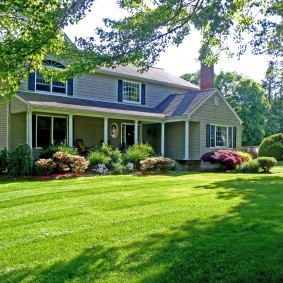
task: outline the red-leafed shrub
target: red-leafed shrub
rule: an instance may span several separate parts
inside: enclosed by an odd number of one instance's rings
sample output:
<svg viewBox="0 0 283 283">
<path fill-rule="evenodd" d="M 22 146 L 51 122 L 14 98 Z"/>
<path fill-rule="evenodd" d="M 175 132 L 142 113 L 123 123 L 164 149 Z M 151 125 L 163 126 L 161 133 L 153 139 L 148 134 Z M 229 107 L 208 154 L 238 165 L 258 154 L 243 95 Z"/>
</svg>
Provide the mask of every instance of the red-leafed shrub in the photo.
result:
<svg viewBox="0 0 283 283">
<path fill-rule="evenodd" d="M 245 158 L 240 154 L 234 151 L 230 150 L 219 150 L 212 152 L 208 152 L 202 155 L 201 160 L 204 162 L 218 163 L 226 169 L 229 170 L 233 170 L 235 169 L 237 165 L 242 164 L 245 160 Z"/>
</svg>

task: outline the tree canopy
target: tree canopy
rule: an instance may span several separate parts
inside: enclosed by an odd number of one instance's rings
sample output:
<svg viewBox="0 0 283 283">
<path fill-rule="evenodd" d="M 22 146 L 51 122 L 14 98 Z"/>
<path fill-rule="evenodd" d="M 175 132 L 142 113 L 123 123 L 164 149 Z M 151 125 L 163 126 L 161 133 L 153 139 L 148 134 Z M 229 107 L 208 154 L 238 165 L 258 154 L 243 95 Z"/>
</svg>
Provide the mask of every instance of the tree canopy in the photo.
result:
<svg viewBox="0 0 283 283">
<path fill-rule="evenodd" d="M 51 79 L 55 76 L 60 79 L 92 71 L 101 66 L 125 65 L 131 63 L 143 69 L 153 65 L 158 59 L 160 54 L 170 44 L 179 45 L 191 31 L 193 27 L 200 31 L 203 38 L 198 58 L 209 65 L 217 62 L 220 53 L 225 51 L 231 55 L 231 51 L 227 43 L 227 39 L 232 37 L 238 47 L 238 54 L 242 54 L 248 44 L 252 46 L 254 53 L 269 53 L 280 59 L 283 54 L 283 2 L 279 0 L 225 0 L 117 0 L 118 4 L 129 12 L 129 16 L 119 20 L 104 19 L 106 28 L 96 28 L 96 33 L 88 38 L 77 38 L 74 44 L 65 39 L 62 31 L 65 26 L 80 21 L 90 9 L 94 0 L 8 0 L 0 2 L 0 93 L 8 98 L 14 95 L 22 79 L 31 71 L 38 69 L 43 71 L 46 79 Z M 64 72 L 59 72 L 55 70 L 43 70 L 42 65 L 43 59 L 48 53 L 70 62 Z M 248 40 L 244 36 L 247 32 L 250 36 Z"/>
</svg>

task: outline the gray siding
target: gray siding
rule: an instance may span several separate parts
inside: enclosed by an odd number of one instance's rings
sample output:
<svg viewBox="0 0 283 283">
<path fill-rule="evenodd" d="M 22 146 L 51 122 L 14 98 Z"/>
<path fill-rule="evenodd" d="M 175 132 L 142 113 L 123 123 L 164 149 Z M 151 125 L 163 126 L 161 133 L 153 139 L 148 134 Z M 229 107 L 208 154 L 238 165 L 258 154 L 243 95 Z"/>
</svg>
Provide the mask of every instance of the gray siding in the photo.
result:
<svg viewBox="0 0 283 283">
<path fill-rule="evenodd" d="M 99 145 L 104 135 L 104 122 L 102 118 L 85 117 L 79 116 L 74 116 L 74 142 L 78 139 L 82 139 L 85 147 L 90 147 L 98 145 Z"/>
<path fill-rule="evenodd" d="M 165 156 L 174 159 L 179 160 L 183 160 L 185 156 L 185 122 L 175 122 L 173 123 L 166 123 L 165 126 Z"/>
<path fill-rule="evenodd" d="M 10 140 L 11 145 L 11 149 L 13 150 L 18 146 L 21 144 L 25 144 L 26 142 L 26 113 L 18 113 L 16 114 L 12 114 L 11 117 L 11 142 Z"/>
<path fill-rule="evenodd" d="M 10 112 L 13 113 L 17 113 L 26 112 L 28 108 L 26 104 L 19 99 L 15 97 L 11 100 L 10 107 Z"/>
<path fill-rule="evenodd" d="M 0 149 L 6 148 L 8 147 L 7 142 L 7 130 L 8 124 L 7 126 L 8 120 L 8 112 L 7 105 L 0 104 Z"/>
<path fill-rule="evenodd" d="M 235 115 L 218 94 L 211 97 L 198 109 L 191 115 L 190 119 L 194 121 L 200 121 L 200 157 L 204 153 L 215 149 L 213 148 L 206 148 L 206 124 L 212 124 L 237 127 L 237 148 L 240 149 L 241 147 L 241 134 L 242 129 L 239 121 Z M 214 100 L 214 96 L 219 96 L 219 105 L 217 106 L 215 105 Z"/>
<path fill-rule="evenodd" d="M 190 122 L 189 125 L 189 159 L 192 160 L 199 160 L 200 158 L 200 123 L 194 122 Z"/>
</svg>

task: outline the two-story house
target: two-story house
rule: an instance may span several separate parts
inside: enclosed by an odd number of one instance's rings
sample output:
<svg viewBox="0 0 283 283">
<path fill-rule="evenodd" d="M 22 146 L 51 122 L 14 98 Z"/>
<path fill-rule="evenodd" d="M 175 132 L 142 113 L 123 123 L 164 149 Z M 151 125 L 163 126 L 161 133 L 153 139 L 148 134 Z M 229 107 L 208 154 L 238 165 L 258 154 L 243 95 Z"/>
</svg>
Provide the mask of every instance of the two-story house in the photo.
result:
<svg viewBox="0 0 283 283">
<path fill-rule="evenodd" d="M 113 69 L 103 67 L 93 74 L 87 74 L 64 82 L 54 81 L 48 83 L 38 71 L 30 74 L 27 80 L 23 82 L 16 96 L 4 105 L 0 105 L 0 148 L 7 148 L 13 151 L 18 145 L 26 143 L 32 147 L 35 157 L 44 148 L 51 144 L 65 141 L 71 146 L 75 145 L 77 139 L 81 139 L 86 147 L 94 146 L 103 142 L 117 148 L 142 142 L 151 144 L 156 151 L 162 155 L 178 160 L 198 160 L 203 153 L 220 148 L 241 148 L 241 120 L 225 99 L 213 86 L 213 74 L 208 67 L 208 75 L 203 71 L 201 89 L 194 85 L 159 68 L 150 68 L 147 72 L 139 73 L 136 68 L 119 66 Z M 48 58 L 43 62 L 47 67 L 65 69 L 63 64 Z"/>
</svg>

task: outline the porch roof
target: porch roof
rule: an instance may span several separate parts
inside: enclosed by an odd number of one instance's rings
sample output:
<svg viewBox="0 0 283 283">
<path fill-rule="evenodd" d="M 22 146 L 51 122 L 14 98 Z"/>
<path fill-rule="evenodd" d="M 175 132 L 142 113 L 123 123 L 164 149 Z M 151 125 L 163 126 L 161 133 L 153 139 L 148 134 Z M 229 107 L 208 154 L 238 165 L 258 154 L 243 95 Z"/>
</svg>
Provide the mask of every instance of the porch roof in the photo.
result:
<svg viewBox="0 0 283 283">
<path fill-rule="evenodd" d="M 159 110 L 155 108 L 152 108 L 136 105 L 98 101 L 92 100 L 61 96 L 49 95 L 38 93 L 18 92 L 18 96 L 22 99 L 26 101 L 31 107 L 46 108 L 64 109 L 70 111 L 88 111 L 101 113 L 118 114 L 130 116 L 136 116 L 152 118 L 165 118 L 165 115 Z"/>
<path fill-rule="evenodd" d="M 157 106 L 156 109 L 163 113 L 166 117 L 170 117 L 187 115 L 195 109 L 211 95 L 216 92 L 216 89 L 208 89 L 206 90 L 195 91 L 179 94 L 174 94 L 170 95 Z"/>
</svg>

